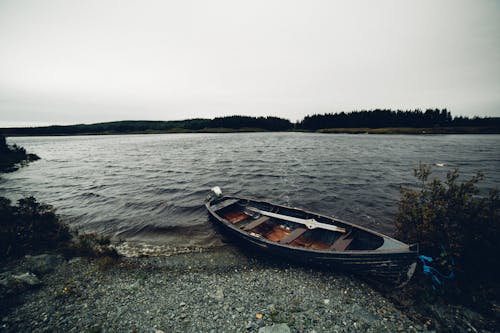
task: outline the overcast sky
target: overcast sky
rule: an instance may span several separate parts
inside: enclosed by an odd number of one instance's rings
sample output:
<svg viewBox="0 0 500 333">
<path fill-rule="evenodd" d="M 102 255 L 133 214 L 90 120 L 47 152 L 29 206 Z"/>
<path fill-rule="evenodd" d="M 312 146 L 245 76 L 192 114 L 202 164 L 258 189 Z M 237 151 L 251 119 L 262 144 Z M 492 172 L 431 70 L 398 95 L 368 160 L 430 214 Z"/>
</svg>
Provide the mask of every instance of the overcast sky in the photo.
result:
<svg viewBox="0 0 500 333">
<path fill-rule="evenodd" d="M 455 115 L 500 116 L 500 1 L 379 0 L 353 1 L 274 0 L 253 1 L 136 1 L 0 0 L 0 126 L 85 123 L 130 119 L 170 120 L 239 114 L 257 116 L 274 115 L 296 121 L 308 114 L 380 108 L 423 109 L 430 107 L 447 108 Z"/>
</svg>

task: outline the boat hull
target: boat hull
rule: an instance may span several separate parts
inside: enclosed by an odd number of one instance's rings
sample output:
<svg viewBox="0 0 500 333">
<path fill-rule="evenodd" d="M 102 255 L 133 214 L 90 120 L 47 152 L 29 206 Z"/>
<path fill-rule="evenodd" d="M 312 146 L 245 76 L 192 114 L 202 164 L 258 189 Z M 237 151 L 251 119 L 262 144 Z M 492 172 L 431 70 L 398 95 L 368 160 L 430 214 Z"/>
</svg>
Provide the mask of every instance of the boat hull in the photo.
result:
<svg viewBox="0 0 500 333">
<path fill-rule="evenodd" d="M 211 220 L 227 237 L 239 245 L 256 250 L 270 256 L 284 258 L 289 261 L 301 264 L 319 266 L 352 273 L 361 276 L 373 278 L 387 282 L 400 285 L 405 284 L 411 277 L 415 268 L 418 254 L 418 250 L 417 246 L 410 246 L 406 249 L 396 250 L 395 249 L 387 250 L 349 251 L 341 252 L 305 249 L 303 248 L 284 245 L 264 239 L 255 237 L 233 226 L 211 209 L 210 201 L 206 205 Z M 284 206 L 274 205 L 280 207 Z"/>
</svg>

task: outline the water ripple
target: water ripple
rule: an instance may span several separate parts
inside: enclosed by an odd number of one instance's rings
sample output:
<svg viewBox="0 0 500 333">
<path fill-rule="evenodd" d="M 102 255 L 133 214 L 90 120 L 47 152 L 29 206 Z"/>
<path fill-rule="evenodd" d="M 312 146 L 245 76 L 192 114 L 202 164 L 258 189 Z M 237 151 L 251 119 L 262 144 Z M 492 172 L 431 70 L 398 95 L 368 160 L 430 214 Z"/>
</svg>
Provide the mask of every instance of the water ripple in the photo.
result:
<svg viewBox="0 0 500 333">
<path fill-rule="evenodd" d="M 298 133 L 240 133 L 236 134 L 195 134 L 8 138 L 9 142 L 19 144 L 43 159 L 13 173 L 3 175 L 0 181 L 0 194 L 15 200 L 28 195 L 34 195 L 41 201 L 53 204 L 64 219 L 73 226 L 86 231 L 95 231 L 121 238 L 183 246 L 211 246 L 221 242 L 208 219 L 202 203 L 210 187 L 218 185 L 226 192 L 303 208 L 338 217 L 388 233 L 394 232 L 393 220 L 400 194 L 400 186 L 418 186 L 413 177 L 413 169 L 420 162 L 445 165 L 434 169 L 436 176 L 444 176 L 449 169 L 458 167 L 466 178 L 481 170 L 487 175 L 481 186 L 485 188 L 498 187 L 500 176 L 500 135 L 438 135 L 434 136 L 376 135 L 329 135 Z"/>
</svg>

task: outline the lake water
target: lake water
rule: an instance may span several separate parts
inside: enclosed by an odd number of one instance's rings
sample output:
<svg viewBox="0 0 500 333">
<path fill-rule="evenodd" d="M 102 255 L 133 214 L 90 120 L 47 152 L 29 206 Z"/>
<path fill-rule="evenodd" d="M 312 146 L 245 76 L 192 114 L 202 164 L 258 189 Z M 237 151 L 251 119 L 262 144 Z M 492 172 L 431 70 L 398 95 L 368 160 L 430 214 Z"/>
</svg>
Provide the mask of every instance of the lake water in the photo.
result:
<svg viewBox="0 0 500 333">
<path fill-rule="evenodd" d="M 0 180 L 0 195 L 16 200 L 23 196 L 33 195 L 40 201 L 53 205 L 61 216 L 72 226 L 87 231 L 95 231 L 127 240 L 178 246 L 208 247 L 220 244 L 220 240 L 209 221 L 203 202 L 210 188 L 217 185 L 227 193 L 272 201 L 276 203 L 303 208 L 338 217 L 389 234 L 394 232 L 393 222 L 400 196 L 400 186 L 416 186 L 413 170 L 420 161 L 434 165 L 434 176 L 443 177 L 451 168 L 459 168 L 465 178 L 480 170 L 487 176 L 481 183 L 483 189 L 497 187 L 500 182 L 500 135 L 332 135 L 305 133 L 236 133 L 232 134 L 188 134 L 9 138 L 8 143 L 16 143 L 43 158 L 13 173 L 4 174 Z"/>
</svg>

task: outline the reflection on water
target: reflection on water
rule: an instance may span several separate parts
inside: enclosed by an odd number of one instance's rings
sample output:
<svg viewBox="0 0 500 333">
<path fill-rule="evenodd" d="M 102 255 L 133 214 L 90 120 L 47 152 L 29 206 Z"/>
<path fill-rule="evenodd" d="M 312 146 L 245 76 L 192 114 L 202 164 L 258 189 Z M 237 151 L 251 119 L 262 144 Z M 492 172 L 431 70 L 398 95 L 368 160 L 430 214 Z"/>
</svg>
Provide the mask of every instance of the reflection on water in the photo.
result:
<svg viewBox="0 0 500 333">
<path fill-rule="evenodd" d="M 54 205 L 69 224 L 84 230 L 92 230 L 129 240 L 138 240 L 171 246 L 208 247 L 221 243 L 209 221 L 202 202 L 211 186 L 219 185 L 226 193 L 262 199 L 332 215 L 387 233 L 394 232 L 392 223 L 397 207 L 400 186 L 415 185 L 412 169 L 421 161 L 432 164 L 436 175 L 442 175 L 451 168 L 459 168 L 465 177 L 482 170 L 487 176 L 481 186 L 488 188 L 498 186 L 500 178 L 500 135 L 431 135 L 427 136 L 393 135 L 331 135 L 296 133 L 239 133 L 235 134 L 192 134 L 8 138 L 9 143 L 17 143 L 43 158 L 16 172 L 3 175 L 0 181 L 0 195 L 15 199 L 32 194 L 41 201 Z"/>
</svg>

